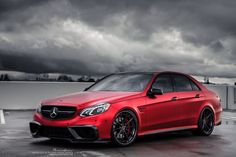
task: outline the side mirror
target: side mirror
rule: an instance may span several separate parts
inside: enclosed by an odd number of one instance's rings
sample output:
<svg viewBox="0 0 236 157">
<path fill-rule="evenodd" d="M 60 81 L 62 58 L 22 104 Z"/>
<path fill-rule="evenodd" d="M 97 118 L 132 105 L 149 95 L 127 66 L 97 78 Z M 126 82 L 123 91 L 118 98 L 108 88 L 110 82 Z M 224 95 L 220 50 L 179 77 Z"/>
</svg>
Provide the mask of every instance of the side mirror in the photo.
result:
<svg viewBox="0 0 236 157">
<path fill-rule="evenodd" d="M 163 91 L 160 89 L 156 88 L 152 88 L 148 91 L 147 95 L 152 96 L 152 97 L 156 95 L 163 95 Z"/>
</svg>

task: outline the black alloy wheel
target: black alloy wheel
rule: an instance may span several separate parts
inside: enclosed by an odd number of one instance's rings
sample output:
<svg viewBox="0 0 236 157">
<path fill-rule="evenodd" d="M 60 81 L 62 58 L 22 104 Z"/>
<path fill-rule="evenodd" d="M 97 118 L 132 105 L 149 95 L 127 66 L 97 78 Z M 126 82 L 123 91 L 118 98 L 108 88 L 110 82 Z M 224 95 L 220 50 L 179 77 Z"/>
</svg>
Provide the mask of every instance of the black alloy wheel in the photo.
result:
<svg viewBox="0 0 236 157">
<path fill-rule="evenodd" d="M 134 142 L 136 138 L 138 129 L 138 122 L 136 116 L 132 111 L 128 110 L 123 110 L 117 114 L 113 122 L 111 131 L 111 135 L 113 143 L 120 146 L 127 146 Z"/>
<path fill-rule="evenodd" d="M 212 110 L 208 108 L 205 108 L 201 113 L 199 118 L 198 125 L 198 129 L 193 132 L 194 134 L 204 136 L 208 136 L 213 132 L 214 128 L 214 114 Z"/>
</svg>

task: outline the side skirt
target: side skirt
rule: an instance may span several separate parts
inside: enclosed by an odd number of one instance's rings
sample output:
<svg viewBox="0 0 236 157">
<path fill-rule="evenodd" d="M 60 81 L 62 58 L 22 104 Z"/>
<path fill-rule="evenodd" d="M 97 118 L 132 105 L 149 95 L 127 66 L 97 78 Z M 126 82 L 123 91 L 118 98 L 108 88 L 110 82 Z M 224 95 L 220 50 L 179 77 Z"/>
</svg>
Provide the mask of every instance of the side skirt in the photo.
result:
<svg viewBox="0 0 236 157">
<path fill-rule="evenodd" d="M 170 128 L 162 129 L 147 131 L 143 132 L 138 134 L 138 136 L 149 135 L 154 134 L 168 132 L 177 131 L 184 130 L 195 129 L 199 126 L 195 125 L 190 126 L 178 127 Z"/>
</svg>

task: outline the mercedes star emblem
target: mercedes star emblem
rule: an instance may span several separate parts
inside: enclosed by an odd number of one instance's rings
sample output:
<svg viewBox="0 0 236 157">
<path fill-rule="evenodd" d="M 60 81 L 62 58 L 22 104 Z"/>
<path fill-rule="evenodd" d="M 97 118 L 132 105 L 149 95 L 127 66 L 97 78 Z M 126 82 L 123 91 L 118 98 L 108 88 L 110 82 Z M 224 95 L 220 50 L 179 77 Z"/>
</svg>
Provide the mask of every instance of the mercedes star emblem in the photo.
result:
<svg viewBox="0 0 236 157">
<path fill-rule="evenodd" d="M 50 116 L 51 118 L 55 118 L 58 114 L 58 108 L 57 107 L 53 107 L 51 110 Z"/>
</svg>

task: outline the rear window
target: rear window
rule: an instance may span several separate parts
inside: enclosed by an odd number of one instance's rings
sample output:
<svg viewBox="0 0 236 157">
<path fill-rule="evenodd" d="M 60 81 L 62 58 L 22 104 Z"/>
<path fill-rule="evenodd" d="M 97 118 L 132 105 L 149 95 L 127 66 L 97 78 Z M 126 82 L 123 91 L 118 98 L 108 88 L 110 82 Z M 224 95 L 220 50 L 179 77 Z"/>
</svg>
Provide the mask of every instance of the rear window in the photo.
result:
<svg viewBox="0 0 236 157">
<path fill-rule="evenodd" d="M 179 92 L 182 91 L 192 91 L 192 87 L 190 83 L 190 80 L 186 77 L 182 75 L 173 75 L 173 78 L 175 91 Z"/>
<path fill-rule="evenodd" d="M 191 79 L 190 81 L 192 88 L 193 91 L 200 91 L 200 89 Z"/>
</svg>

